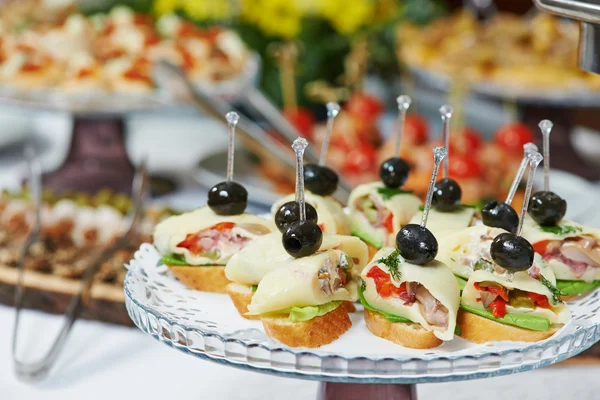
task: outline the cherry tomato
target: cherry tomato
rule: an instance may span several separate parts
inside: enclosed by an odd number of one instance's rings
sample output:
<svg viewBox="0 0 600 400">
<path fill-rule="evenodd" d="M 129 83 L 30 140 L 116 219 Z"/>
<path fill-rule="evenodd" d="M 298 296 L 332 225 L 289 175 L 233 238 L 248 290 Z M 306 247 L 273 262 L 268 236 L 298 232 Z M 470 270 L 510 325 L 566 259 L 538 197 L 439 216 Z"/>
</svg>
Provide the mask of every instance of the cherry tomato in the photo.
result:
<svg viewBox="0 0 600 400">
<path fill-rule="evenodd" d="M 313 116 L 311 112 L 306 109 L 300 108 L 299 107 L 295 109 L 284 109 L 283 113 L 285 117 L 305 138 L 310 139 L 312 136 L 313 126 L 315 121 Z"/>
<path fill-rule="evenodd" d="M 489 307 L 494 317 L 499 318 L 501 318 L 505 316 L 506 312 L 506 303 L 499 297 L 490 303 Z"/>
<path fill-rule="evenodd" d="M 484 142 L 481 136 L 477 131 L 469 127 L 465 127 L 463 132 L 459 132 L 451 136 L 452 143 L 451 144 L 451 151 L 455 150 L 464 153 L 471 153 L 481 148 Z"/>
<path fill-rule="evenodd" d="M 519 122 L 515 122 L 503 126 L 494 134 L 494 142 L 501 146 L 513 154 L 517 154 L 521 157 L 523 150 L 523 145 L 529 142 L 534 142 L 535 138 L 530 128 L 524 124 Z"/>
<path fill-rule="evenodd" d="M 459 154 L 450 152 L 449 176 L 457 179 L 476 178 L 481 176 L 483 171 L 480 164 L 469 155 L 465 154 Z"/>
<path fill-rule="evenodd" d="M 376 98 L 365 93 L 357 92 L 351 96 L 346 105 L 346 109 L 348 113 L 357 118 L 366 122 L 371 121 L 378 117 L 383 110 L 383 107 L 380 101 Z"/>
<path fill-rule="evenodd" d="M 404 132 L 403 133 L 403 138 L 410 142 L 414 144 L 423 144 L 428 140 L 428 136 L 429 126 L 427 122 L 424 118 L 417 114 L 410 113 L 406 115 Z"/>
<path fill-rule="evenodd" d="M 351 149 L 348 152 L 342 168 L 345 173 L 353 174 L 371 171 L 375 165 L 377 157 L 377 152 L 375 147 L 366 143 L 364 143 Z"/>
</svg>

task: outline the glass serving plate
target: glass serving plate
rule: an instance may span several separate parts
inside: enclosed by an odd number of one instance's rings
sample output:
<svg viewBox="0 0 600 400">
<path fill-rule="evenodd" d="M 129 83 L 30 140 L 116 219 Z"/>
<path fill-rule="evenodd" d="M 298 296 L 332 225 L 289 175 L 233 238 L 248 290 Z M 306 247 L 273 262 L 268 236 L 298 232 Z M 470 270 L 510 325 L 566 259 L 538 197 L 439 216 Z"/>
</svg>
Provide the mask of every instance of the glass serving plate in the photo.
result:
<svg viewBox="0 0 600 400">
<path fill-rule="evenodd" d="M 589 90 L 584 87 L 576 88 L 549 89 L 521 87 L 517 86 L 503 85 L 491 82 L 480 81 L 472 83 L 469 88 L 472 93 L 489 97 L 495 98 L 515 100 L 520 102 L 541 105 L 548 105 L 578 107 L 585 107 L 596 106 L 600 104 L 600 91 L 595 91 Z M 453 79 L 446 75 L 429 70 L 413 66 L 408 67 L 417 80 L 422 82 L 427 86 L 445 92 L 450 90 Z"/>
<path fill-rule="evenodd" d="M 266 336 L 259 321 L 244 320 L 237 312 L 227 295 L 201 292 L 187 289 L 170 274 L 167 267 L 161 264 L 159 254 L 151 244 L 143 244 L 126 267 L 128 271 L 125 281 L 126 307 L 131 318 L 140 329 L 160 341 L 187 354 L 232 366 L 276 375 L 332 382 L 356 383 L 405 384 L 462 380 L 496 376 L 531 370 L 558 362 L 573 356 L 588 348 L 600 339 L 600 290 L 569 303 L 572 319 L 551 338 L 537 343 L 503 342 L 476 344 L 457 338 L 434 349 L 418 350 L 401 347 L 371 334 L 365 326 L 360 308 L 351 316 L 353 327 L 333 343 L 317 349 L 290 348 Z"/>
<path fill-rule="evenodd" d="M 140 111 L 147 111 L 177 104 L 170 94 L 160 88 L 146 93 L 106 92 L 100 91 L 93 91 L 78 93 L 68 93 L 56 88 L 24 90 L 5 85 L 0 85 L 0 102 L 27 108 L 66 112 L 77 115 L 102 114 L 117 115 Z M 260 57 L 253 52 L 248 58 L 246 66 L 241 74 L 233 79 L 220 82 L 194 82 L 208 94 L 227 99 L 235 99 L 244 88 L 256 85 L 260 68 Z"/>
</svg>

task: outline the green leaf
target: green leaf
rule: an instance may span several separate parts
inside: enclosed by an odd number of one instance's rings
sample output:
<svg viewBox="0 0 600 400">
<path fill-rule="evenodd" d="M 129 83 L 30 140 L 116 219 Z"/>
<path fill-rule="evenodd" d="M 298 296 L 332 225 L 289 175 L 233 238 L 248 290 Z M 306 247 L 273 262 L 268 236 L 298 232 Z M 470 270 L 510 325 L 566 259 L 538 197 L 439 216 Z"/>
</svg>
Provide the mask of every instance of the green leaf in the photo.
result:
<svg viewBox="0 0 600 400">
<path fill-rule="evenodd" d="M 550 291 L 552 293 L 554 302 L 557 303 L 562 303 L 561 297 L 563 294 L 562 292 L 542 275 L 540 273 L 540 282 L 546 286 Z"/>
<path fill-rule="evenodd" d="M 402 276 L 398 269 L 400 261 L 399 258 L 400 254 L 398 250 L 396 249 L 386 257 L 376 260 L 376 263 L 381 263 L 387 266 L 389 270 L 390 274 L 392 278 L 399 282 L 401 280 Z"/>
<path fill-rule="evenodd" d="M 189 266 L 183 255 L 177 254 L 169 254 L 161 257 L 161 263 L 167 265 Z"/>
<path fill-rule="evenodd" d="M 494 317 L 492 313 L 488 311 L 470 307 L 461 304 L 460 307 L 464 310 L 480 316 L 494 321 L 527 329 L 537 331 L 546 331 L 550 328 L 551 324 L 548 319 L 539 317 L 508 314 L 501 318 Z"/>
<path fill-rule="evenodd" d="M 455 279 L 456 279 L 459 285 L 460 291 L 462 292 L 466 286 L 467 282 L 468 281 L 463 278 L 455 275 Z"/>
<path fill-rule="evenodd" d="M 343 301 L 333 301 L 322 305 L 316 306 L 296 307 L 292 307 L 288 317 L 291 322 L 302 322 L 310 320 L 316 317 L 324 315 L 338 308 Z"/>
<path fill-rule="evenodd" d="M 363 280 L 359 289 L 359 298 L 361 303 L 365 309 L 382 314 L 389 322 L 398 323 L 396 322 L 405 323 L 411 323 L 414 322 L 404 317 L 399 316 L 382 311 L 375 308 L 370 305 L 366 300 L 363 293 L 366 288 L 366 282 Z"/>
<path fill-rule="evenodd" d="M 574 233 L 578 233 L 582 232 L 582 228 L 577 226 L 562 225 L 556 225 L 554 226 L 539 226 L 540 230 L 547 233 L 550 233 L 558 235 L 565 235 Z"/>
<path fill-rule="evenodd" d="M 384 200 L 388 200 L 395 196 L 403 194 L 410 194 L 413 192 L 411 191 L 407 191 L 400 189 L 396 188 L 380 187 L 381 188 L 377 188 L 377 192 L 382 196 Z"/>
<path fill-rule="evenodd" d="M 251 288 L 252 292 L 256 292 L 256 291 L 258 287 L 258 285 L 252 285 Z"/>
<path fill-rule="evenodd" d="M 600 280 L 590 282 L 582 281 L 578 281 L 558 280 L 556 284 L 557 289 L 560 290 L 562 295 L 579 295 L 590 291 L 600 286 Z"/>
</svg>

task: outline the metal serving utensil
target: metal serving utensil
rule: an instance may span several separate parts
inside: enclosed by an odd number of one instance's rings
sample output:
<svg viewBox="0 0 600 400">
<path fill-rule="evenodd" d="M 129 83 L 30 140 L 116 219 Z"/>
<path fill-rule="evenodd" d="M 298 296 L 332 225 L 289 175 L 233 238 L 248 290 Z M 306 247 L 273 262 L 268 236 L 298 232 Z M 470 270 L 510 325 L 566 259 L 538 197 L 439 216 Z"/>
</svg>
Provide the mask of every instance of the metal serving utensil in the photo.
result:
<svg viewBox="0 0 600 400">
<path fill-rule="evenodd" d="M 135 174 L 132 187 L 132 205 L 127 218 L 129 222 L 127 228 L 120 238 L 109 247 L 105 249 L 88 265 L 83 274 L 77 294 L 73 296 L 65 314 L 64 322 L 52 345 L 44 357 L 37 361 L 31 362 L 23 362 L 17 359 L 17 345 L 20 319 L 22 307 L 24 270 L 23 265 L 32 245 L 39 239 L 41 228 L 40 214 L 41 206 L 41 168 L 31 149 L 27 148 L 25 154 L 27 161 L 32 200 L 35 207 L 35 215 L 32 229 L 26 241 L 17 264 L 18 277 L 15 295 L 15 321 L 13 330 L 12 353 L 15 373 L 19 379 L 33 382 L 42 380 L 46 377 L 58 358 L 65 344 L 69 334 L 82 308 L 82 300 L 88 297 L 93 283 L 93 278 L 103 264 L 109 260 L 117 251 L 127 246 L 136 230 L 142 216 L 144 195 L 146 194 L 148 179 L 145 159 L 138 167 Z"/>
<path fill-rule="evenodd" d="M 210 116 L 221 122 L 226 123 L 223 117 L 232 109 L 232 105 L 221 99 L 211 96 L 200 87 L 192 84 L 180 68 L 166 61 L 159 61 L 154 67 L 155 77 L 160 86 L 164 87 L 176 98 L 193 106 L 201 112 Z M 266 131 L 248 119 L 241 116 L 237 128 L 244 145 L 252 151 L 271 159 L 276 157 L 285 167 L 290 169 L 290 175 L 295 167 L 295 160 L 279 147 L 275 145 Z M 245 88 L 238 94 L 239 99 L 264 118 L 287 140 L 292 143 L 298 136 L 302 136 L 282 115 L 279 111 L 264 95 L 254 88 Z M 349 194 L 349 186 L 340 180 L 338 195 L 338 200 L 346 200 Z M 307 152 L 307 157 L 310 162 L 318 163 L 318 157 L 315 152 Z"/>
</svg>

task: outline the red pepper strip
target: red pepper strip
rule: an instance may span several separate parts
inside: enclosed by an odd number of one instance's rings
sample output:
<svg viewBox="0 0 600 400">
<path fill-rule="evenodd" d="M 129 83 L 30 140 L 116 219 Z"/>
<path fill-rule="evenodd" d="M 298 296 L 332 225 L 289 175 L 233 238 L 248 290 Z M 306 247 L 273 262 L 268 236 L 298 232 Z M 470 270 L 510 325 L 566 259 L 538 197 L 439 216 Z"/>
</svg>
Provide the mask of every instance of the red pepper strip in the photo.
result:
<svg viewBox="0 0 600 400">
<path fill-rule="evenodd" d="M 528 295 L 531 300 L 538 306 L 542 308 L 550 309 L 551 307 L 548 300 L 546 296 L 539 294 L 531 292 L 528 292 Z"/>
<path fill-rule="evenodd" d="M 375 283 L 377 292 L 380 296 L 385 297 L 389 297 L 393 295 L 399 297 L 406 293 L 406 283 L 404 282 L 398 287 L 392 284 L 389 274 L 386 273 L 378 267 L 374 267 L 367 273 L 367 277 L 372 278 Z"/>
<path fill-rule="evenodd" d="M 498 297 L 494 301 L 490 303 L 489 307 L 494 317 L 499 318 L 501 318 L 505 316 L 506 312 L 506 304 L 502 298 Z"/>
<path fill-rule="evenodd" d="M 550 240 L 544 240 L 533 244 L 534 251 L 539 254 L 543 256 L 545 254 L 547 247 L 550 242 Z"/>
<path fill-rule="evenodd" d="M 390 234 L 392 232 L 394 231 L 393 226 L 393 215 L 390 213 L 383 222 L 382 224 Z"/>
<path fill-rule="evenodd" d="M 477 281 L 474 285 L 475 289 L 479 290 L 480 291 L 487 291 L 498 296 L 504 300 L 505 302 L 509 302 L 508 294 L 505 288 L 498 286 L 493 285 L 487 286 L 481 286 Z"/>
</svg>

